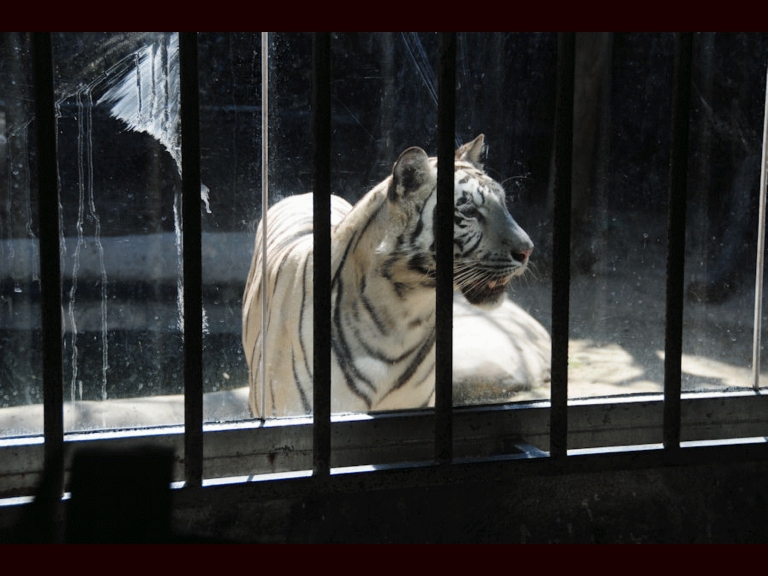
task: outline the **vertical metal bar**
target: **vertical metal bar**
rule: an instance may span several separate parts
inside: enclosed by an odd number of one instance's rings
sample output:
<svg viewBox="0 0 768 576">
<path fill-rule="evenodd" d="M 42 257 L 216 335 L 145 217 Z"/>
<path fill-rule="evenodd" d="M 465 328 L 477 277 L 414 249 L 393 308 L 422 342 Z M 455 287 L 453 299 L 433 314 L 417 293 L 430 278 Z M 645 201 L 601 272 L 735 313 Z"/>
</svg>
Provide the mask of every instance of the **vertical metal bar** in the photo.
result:
<svg viewBox="0 0 768 576">
<path fill-rule="evenodd" d="M 35 106 L 35 117 L 37 132 L 38 181 L 38 214 L 39 224 L 43 383 L 44 411 L 44 459 L 46 471 L 56 471 L 56 492 L 60 495 L 63 483 L 63 406 L 62 339 L 61 273 L 59 237 L 60 231 L 60 207 L 57 162 L 57 145 L 51 35 L 47 33 L 35 33 L 33 39 Z"/>
<path fill-rule="evenodd" d="M 200 486 L 202 482 L 203 454 L 203 394 L 202 283 L 201 216 L 200 149 L 198 75 L 198 50 L 196 33 L 180 33 L 179 40 L 182 146 L 182 206 L 184 329 L 185 441 L 185 478 L 188 486 Z"/>
<path fill-rule="evenodd" d="M 331 362 L 330 357 L 331 328 L 330 324 L 331 314 L 330 256 L 331 252 L 330 229 L 331 95 L 330 33 L 313 33 L 313 69 L 312 124 L 313 149 L 312 168 L 314 221 L 313 230 L 314 247 L 313 262 L 314 323 L 313 330 L 313 471 L 316 476 L 324 476 L 330 473 Z"/>
<path fill-rule="evenodd" d="M 679 448 L 681 427 L 681 367 L 683 320 L 685 227 L 690 100 L 692 68 L 692 49 L 693 39 L 691 33 L 682 33 L 675 36 L 675 57 L 673 77 L 673 97 L 668 228 L 666 300 L 665 367 L 663 423 L 663 441 L 666 449 L 673 450 Z"/>
<path fill-rule="evenodd" d="M 766 216 L 766 172 L 768 168 L 768 74 L 767 71 L 764 110 L 764 125 L 762 149 L 759 206 L 759 215 L 757 249 L 756 266 L 755 301 L 753 332 L 753 389 L 758 390 L 760 386 L 760 369 L 761 359 L 760 355 L 762 314 L 764 263 Z"/>
<path fill-rule="evenodd" d="M 452 415 L 452 345 L 453 277 L 454 179 L 455 135 L 456 33 L 440 33 L 439 46 L 437 156 L 438 163 L 436 220 L 434 226 L 436 257 L 436 323 L 435 392 L 435 458 L 439 464 L 451 463 L 453 454 Z"/>
<path fill-rule="evenodd" d="M 269 194 L 268 176 L 269 162 L 268 144 L 269 126 L 269 106 L 268 102 L 269 76 L 268 56 L 269 50 L 269 40 L 267 31 L 261 33 L 261 115 L 262 137 L 261 148 L 262 166 L 261 175 L 262 183 L 261 206 L 262 216 L 262 282 L 265 286 L 268 278 L 267 245 L 268 222 L 267 218 Z M 260 380 L 261 390 L 260 399 L 260 412 L 262 419 L 266 419 L 266 370 L 267 338 L 261 337 Z M 261 290 L 261 335 L 266 334 L 267 314 L 267 303 L 266 290 Z"/>
<path fill-rule="evenodd" d="M 550 419 L 550 456 L 561 458 L 567 456 L 567 443 L 568 425 L 567 418 L 570 273 L 571 211 L 574 80 L 575 54 L 575 33 L 558 33 L 558 44 L 554 157 L 553 161 L 554 181 L 552 304 L 551 410 Z"/>
</svg>

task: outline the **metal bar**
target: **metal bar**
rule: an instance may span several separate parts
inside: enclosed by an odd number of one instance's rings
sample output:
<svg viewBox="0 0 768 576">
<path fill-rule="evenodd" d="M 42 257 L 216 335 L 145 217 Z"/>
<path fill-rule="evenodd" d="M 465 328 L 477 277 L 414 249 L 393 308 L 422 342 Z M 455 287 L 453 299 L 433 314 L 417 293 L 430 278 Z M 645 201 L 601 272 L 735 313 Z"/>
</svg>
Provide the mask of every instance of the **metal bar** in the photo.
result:
<svg viewBox="0 0 768 576">
<path fill-rule="evenodd" d="M 201 215 L 200 146 L 197 33 L 180 33 L 179 41 L 181 107 L 182 153 L 183 296 L 184 300 L 183 316 L 185 411 L 185 478 L 188 486 L 200 486 L 202 482 L 203 454 L 203 397 L 202 280 Z"/>
<path fill-rule="evenodd" d="M 760 353 L 761 343 L 761 335 L 763 288 L 765 239 L 766 181 L 766 172 L 768 168 L 768 71 L 766 77 L 766 83 L 764 111 L 764 125 L 762 149 L 759 206 L 759 215 L 756 266 L 755 301 L 753 332 L 753 389 L 758 390 L 760 386 L 760 371 L 761 357 Z"/>
<path fill-rule="evenodd" d="M 452 364 L 453 256 L 453 238 L 455 131 L 456 33 L 441 33 L 439 44 L 437 156 L 438 163 L 436 220 L 434 227 L 436 258 L 436 327 L 435 386 L 435 458 L 438 463 L 445 464 L 450 463 L 453 457 L 452 400 Z"/>
<path fill-rule="evenodd" d="M 331 126 L 331 95 L 330 33 L 313 33 L 313 69 L 312 124 L 313 149 L 312 166 L 314 219 L 313 228 L 314 250 L 313 258 L 314 274 L 313 278 L 314 308 L 313 331 L 313 471 L 316 476 L 327 476 L 330 472 L 331 434 L 330 416 L 331 412 L 331 324 L 331 278 L 330 198 Z"/>
<path fill-rule="evenodd" d="M 205 474 L 208 479 L 311 469 L 313 433 L 311 418 L 301 418 L 267 424 L 251 421 L 205 426 Z M 431 411 L 416 410 L 399 413 L 382 413 L 370 415 L 338 415 L 332 419 L 332 442 L 335 467 L 359 465 L 431 461 L 434 456 L 434 417 Z M 662 445 L 663 394 L 648 395 L 571 400 L 569 404 L 569 457 L 577 450 L 610 446 L 624 447 L 651 444 Z M 454 461 L 466 457 L 494 457 L 507 453 L 505 443 L 522 438 L 542 450 L 549 450 L 550 402 L 535 402 L 484 407 L 455 407 L 454 412 Z M 688 441 L 768 437 L 768 395 L 745 389 L 739 392 L 683 393 L 681 445 Z M 0 438 L 0 498 L 29 494 L 39 482 L 43 448 L 42 441 L 29 444 L 30 438 Z M 66 435 L 65 446 L 135 447 L 147 443 L 147 429 L 135 429 L 127 431 L 90 432 Z M 184 426 L 172 426 L 152 431 L 152 443 L 175 448 L 180 456 L 184 451 Z M 173 479 L 184 480 L 184 467 L 180 457 Z"/>
<path fill-rule="evenodd" d="M 60 233 L 60 205 L 57 160 L 57 143 L 51 33 L 35 33 L 33 39 L 35 98 L 35 116 L 37 131 L 38 182 L 38 210 L 39 226 L 43 388 L 44 406 L 44 461 L 46 470 L 56 475 L 56 491 L 60 494 L 63 483 L 63 396 L 61 274 L 59 237 Z"/>
<path fill-rule="evenodd" d="M 567 455 L 568 413 L 567 403 L 570 273 L 571 199 L 575 46 L 575 33 L 558 33 L 558 46 L 554 157 L 553 166 L 554 175 L 553 254 L 552 289 L 552 334 L 550 452 L 553 457 L 562 458 Z"/>
<path fill-rule="evenodd" d="M 515 482 L 521 478 L 547 475 L 590 474 L 609 471 L 665 468 L 667 461 L 665 451 L 655 446 L 616 451 L 601 449 L 587 450 L 564 459 L 530 457 L 519 455 L 469 462 L 456 462 L 449 466 L 422 464 L 409 464 L 398 466 L 382 466 L 373 471 L 368 467 L 341 471 L 330 476 L 323 487 L 323 492 L 360 492 L 374 490 L 473 482 L 491 477 L 495 483 Z M 300 476 L 276 481 L 269 479 L 250 481 L 235 480 L 231 483 L 223 482 L 200 489 L 180 489 L 174 493 L 176 507 L 195 506 L 205 502 L 215 501 L 218 506 L 241 506 L 246 502 L 256 502 L 272 499 L 291 498 L 318 493 L 317 483 L 310 478 Z M 750 439 L 737 443 L 713 441 L 702 445 L 681 448 L 679 464 L 688 466 L 717 463 L 721 465 L 737 464 L 749 461 L 762 461 L 768 458 L 768 444 L 762 439 Z"/>
<path fill-rule="evenodd" d="M 680 448 L 681 420 L 681 370 L 683 319 L 685 226 L 690 101 L 692 66 L 692 49 L 693 39 L 691 33 L 676 34 L 675 43 L 675 57 L 673 77 L 673 99 L 670 174 L 670 189 L 668 215 L 667 276 L 666 291 L 666 319 L 664 385 L 663 441 L 666 450 L 675 450 Z"/>
<path fill-rule="evenodd" d="M 268 278 L 267 245 L 267 235 L 268 227 L 267 212 L 269 207 L 268 200 L 269 185 L 268 180 L 269 156 L 268 152 L 269 118 L 268 93 L 269 87 L 269 71 L 268 62 L 269 40 L 267 31 L 261 33 L 261 116 L 262 138 L 261 146 L 262 158 L 261 178 L 262 182 L 261 200 L 262 234 L 262 281 L 265 286 Z M 261 337 L 260 380 L 261 390 L 260 399 L 260 412 L 262 419 L 266 419 L 266 386 L 267 338 Z M 266 290 L 261 290 L 261 335 L 266 334 L 267 324 L 267 303 Z"/>
</svg>

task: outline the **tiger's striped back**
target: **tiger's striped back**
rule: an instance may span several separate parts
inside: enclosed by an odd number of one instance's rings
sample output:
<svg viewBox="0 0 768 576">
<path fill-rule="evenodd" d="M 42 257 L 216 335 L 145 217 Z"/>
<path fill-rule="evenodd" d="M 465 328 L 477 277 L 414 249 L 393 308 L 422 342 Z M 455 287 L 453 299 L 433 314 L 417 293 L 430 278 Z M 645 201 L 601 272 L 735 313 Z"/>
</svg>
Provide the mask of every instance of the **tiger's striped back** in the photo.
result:
<svg viewBox="0 0 768 576">
<path fill-rule="evenodd" d="M 266 280 L 267 333 L 268 414 L 277 415 L 310 413 L 312 404 L 311 374 L 312 352 L 312 299 L 313 207 L 311 193 L 285 198 L 270 208 L 268 215 L 268 276 Z M 262 224 L 258 228 L 252 261 L 244 295 L 242 338 L 250 373 L 250 403 L 253 414 L 261 416 L 260 366 L 262 351 L 262 320 L 261 291 L 264 285 L 262 274 Z M 331 220 L 333 226 L 353 208 L 342 198 L 333 195 Z M 289 382 L 296 386 L 281 385 Z"/>
</svg>

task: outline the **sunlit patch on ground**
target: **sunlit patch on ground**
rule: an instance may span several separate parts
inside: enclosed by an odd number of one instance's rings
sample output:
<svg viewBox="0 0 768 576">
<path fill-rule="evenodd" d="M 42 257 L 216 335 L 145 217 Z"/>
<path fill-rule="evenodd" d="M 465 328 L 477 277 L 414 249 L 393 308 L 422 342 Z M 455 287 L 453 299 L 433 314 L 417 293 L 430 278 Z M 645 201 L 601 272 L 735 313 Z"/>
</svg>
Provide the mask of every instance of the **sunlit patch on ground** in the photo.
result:
<svg viewBox="0 0 768 576">
<path fill-rule="evenodd" d="M 661 388 L 659 383 L 647 377 L 645 368 L 637 364 L 633 356 L 616 343 L 601 344 L 590 340 L 580 339 L 569 341 L 569 397 L 578 397 L 647 392 L 658 392 Z"/>
</svg>

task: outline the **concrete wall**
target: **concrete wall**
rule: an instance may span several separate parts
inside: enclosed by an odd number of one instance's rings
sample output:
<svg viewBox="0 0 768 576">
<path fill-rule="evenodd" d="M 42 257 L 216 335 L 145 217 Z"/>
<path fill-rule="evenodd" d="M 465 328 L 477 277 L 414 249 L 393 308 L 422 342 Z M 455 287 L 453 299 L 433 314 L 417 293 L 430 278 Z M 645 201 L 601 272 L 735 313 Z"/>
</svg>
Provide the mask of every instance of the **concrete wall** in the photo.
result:
<svg viewBox="0 0 768 576">
<path fill-rule="evenodd" d="M 211 502 L 195 509 L 175 510 L 176 527 L 184 532 L 236 541 L 259 542 L 383 542 L 582 543 L 755 543 L 768 541 L 768 504 L 766 500 L 768 461 L 727 466 L 718 465 L 578 474 L 555 477 L 527 477 L 503 486 L 492 482 L 379 491 L 363 494 L 341 494 L 302 499 L 249 503 L 222 508 Z"/>
</svg>

